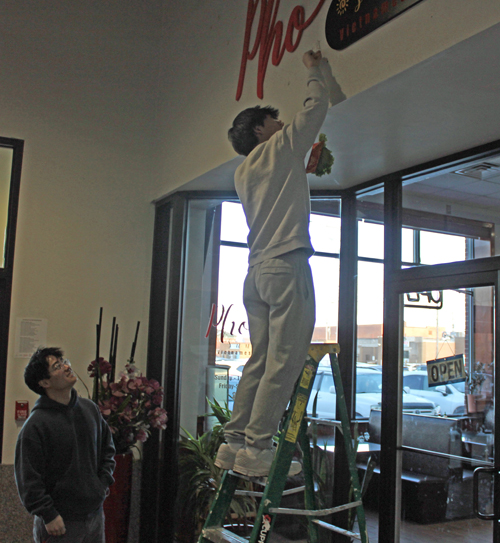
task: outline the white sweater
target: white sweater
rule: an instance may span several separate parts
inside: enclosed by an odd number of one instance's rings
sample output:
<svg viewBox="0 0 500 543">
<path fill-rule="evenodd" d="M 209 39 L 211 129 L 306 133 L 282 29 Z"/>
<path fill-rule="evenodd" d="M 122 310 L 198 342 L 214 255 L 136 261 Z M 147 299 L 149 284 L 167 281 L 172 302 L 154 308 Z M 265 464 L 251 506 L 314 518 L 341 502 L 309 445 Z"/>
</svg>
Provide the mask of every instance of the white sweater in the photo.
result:
<svg viewBox="0 0 500 543">
<path fill-rule="evenodd" d="M 328 63 L 324 60 L 321 66 L 310 68 L 307 81 L 307 96 L 304 102 L 304 108 L 294 116 L 293 121 L 253 150 L 235 172 L 235 188 L 243 206 L 250 231 L 247 239 L 250 250 L 249 265 L 252 266 L 266 260 L 297 249 L 305 249 L 311 256 L 314 252 L 309 234 L 310 196 L 304 161 L 307 153 L 313 144 L 326 116 L 330 93 L 334 83 Z"/>
</svg>

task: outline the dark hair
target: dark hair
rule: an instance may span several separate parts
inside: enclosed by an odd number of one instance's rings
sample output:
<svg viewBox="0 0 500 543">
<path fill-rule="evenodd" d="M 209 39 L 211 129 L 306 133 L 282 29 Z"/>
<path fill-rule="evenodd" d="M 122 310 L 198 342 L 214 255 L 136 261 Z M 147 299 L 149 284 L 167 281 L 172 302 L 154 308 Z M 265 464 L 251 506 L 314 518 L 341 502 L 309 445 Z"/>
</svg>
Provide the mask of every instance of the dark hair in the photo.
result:
<svg viewBox="0 0 500 543">
<path fill-rule="evenodd" d="M 262 107 L 256 106 L 244 110 L 237 115 L 233 122 L 233 126 L 228 132 L 228 137 L 231 142 L 234 149 L 240 155 L 248 156 L 253 149 L 258 145 L 259 141 L 255 133 L 255 129 L 259 126 L 263 126 L 267 116 L 271 116 L 273 119 L 277 119 L 280 111 L 270 106 Z"/>
<path fill-rule="evenodd" d="M 63 351 L 57 347 L 39 347 L 33 354 L 24 372 L 24 377 L 26 385 L 34 392 L 41 395 L 45 395 L 45 389 L 38 384 L 41 380 L 50 378 L 50 374 L 48 370 L 49 366 L 47 359 L 47 357 L 52 355 L 57 358 L 63 357 Z"/>
</svg>

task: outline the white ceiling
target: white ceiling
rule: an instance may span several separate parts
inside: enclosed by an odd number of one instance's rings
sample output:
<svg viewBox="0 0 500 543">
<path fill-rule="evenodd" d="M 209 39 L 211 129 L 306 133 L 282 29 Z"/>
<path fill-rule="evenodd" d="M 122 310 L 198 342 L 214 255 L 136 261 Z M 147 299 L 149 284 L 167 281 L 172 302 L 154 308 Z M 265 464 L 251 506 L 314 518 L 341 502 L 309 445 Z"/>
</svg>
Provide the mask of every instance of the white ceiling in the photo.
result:
<svg viewBox="0 0 500 543">
<path fill-rule="evenodd" d="M 497 214 L 500 207 L 500 165 L 499 171 L 497 176 L 484 179 L 479 179 L 454 173 L 447 173 L 439 176 L 421 180 L 417 183 L 413 184 L 405 189 L 416 194 L 428 194 L 443 201 L 459 203 L 496 208 Z M 488 164 L 500 164 L 500 157 L 486 159 Z"/>
<path fill-rule="evenodd" d="M 328 136 L 328 145 L 336 159 L 331 175 L 319 178 L 309 175 L 311 189 L 334 189 L 351 187 L 376 178 L 499 139 L 500 135 L 500 23 L 433 57 L 329 109 L 322 131 Z M 500 204 L 500 179 L 491 178 L 486 181 L 450 174 L 413 184 L 411 190 L 423 194 L 443 195 L 463 201 L 466 193 L 468 202 L 491 206 L 493 197 Z M 234 190 L 233 173 L 243 157 L 238 157 L 185 184 L 180 190 Z M 500 165 L 500 159 L 486 160 Z"/>
</svg>

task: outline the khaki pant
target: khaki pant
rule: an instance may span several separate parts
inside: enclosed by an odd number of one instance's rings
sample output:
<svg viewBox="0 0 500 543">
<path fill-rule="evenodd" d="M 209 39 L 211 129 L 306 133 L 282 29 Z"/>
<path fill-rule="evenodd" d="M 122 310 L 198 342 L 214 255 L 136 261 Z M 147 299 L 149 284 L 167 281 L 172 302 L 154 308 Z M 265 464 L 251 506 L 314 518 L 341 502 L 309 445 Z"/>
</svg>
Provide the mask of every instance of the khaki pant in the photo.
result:
<svg viewBox="0 0 500 543">
<path fill-rule="evenodd" d="M 313 332 L 315 319 L 315 302 L 313 282 L 307 254 L 299 249 L 250 267 L 244 285 L 244 304 L 247 311 L 252 351 L 252 355 L 245 366 L 235 397 L 231 421 L 226 425 L 225 436 L 228 443 L 244 443 L 262 449 L 272 447 L 272 437 L 276 432 L 281 418 L 291 397 L 294 386 L 303 368 Z"/>
</svg>

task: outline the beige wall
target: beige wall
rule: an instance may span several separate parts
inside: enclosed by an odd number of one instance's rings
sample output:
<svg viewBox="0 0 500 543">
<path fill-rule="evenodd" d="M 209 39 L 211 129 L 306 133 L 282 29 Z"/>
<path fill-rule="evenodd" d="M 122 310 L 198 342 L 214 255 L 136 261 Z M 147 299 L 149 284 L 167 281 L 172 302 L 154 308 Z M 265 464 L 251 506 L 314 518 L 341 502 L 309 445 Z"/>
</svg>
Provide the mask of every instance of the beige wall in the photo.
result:
<svg viewBox="0 0 500 543">
<path fill-rule="evenodd" d="M 153 219 L 154 209 L 147 195 L 155 179 L 155 116 L 157 109 L 158 48 L 160 27 L 160 2 L 96 2 L 63 0 L 48 2 L 6 2 L 2 3 L 0 62 L 0 135 L 25 140 L 16 247 L 7 375 L 3 463 L 12 463 L 18 428 L 14 420 L 14 401 L 28 398 L 32 407 L 37 397 L 25 387 L 22 375 L 27 359 L 15 358 L 14 332 L 17 317 L 35 317 L 48 319 L 48 344 L 62 346 L 84 380 L 88 363 L 95 358 L 95 327 L 100 306 L 104 307 L 105 327 L 101 349 L 108 354 L 112 316 L 116 316 L 120 325 L 118 355 L 123 365 L 129 355 L 137 320 L 142 322 L 136 357 L 139 364 L 145 364 Z"/>
<path fill-rule="evenodd" d="M 94 351 L 94 333 L 99 307 L 104 305 L 107 339 L 111 317 L 117 315 L 120 325 L 119 358 L 126 359 L 137 319 L 143 323 L 137 354 L 138 361 L 145 361 L 152 234 L 154 211 L 150 202 L 235 156 L 226 140 L 227 127 L 240 109 L 258 103 L 277 103 L 286 121 L 301 104 L 304 70 L 300 64 L 301 53 L 319 40 L 325 50 L 324 25 L 329 1 L 325 4 L 315 22 L 305 31 L 298 51 L 286 55 L 279 67 L 268 66 L 263 102 L 256 98 L 256 61 L 249 63 L 242 100 L 235 101 L 247 2 L 222 0 L 159 0 L 61 1 L 10 0 L 2 3 L 0 62 L 0 135 L 25 140 L 9 344 L 3 463 L 12 463 L 18 428 L 12 419 L 15 399 L 36 399 L 23 385 L 22 372 L 27 360 L 14 358 L 14 325 L 17 317 L 35 317 L 48 319 L 48 343 L 63 346 L 82 377 Z M 500 5 L 497 0 L 427 0 L 341 53 L 327 52 L 348 98 L 500 21 Z M 297 1 L 281 2 L 279 17 L 286 22 Z M 304 0 L 300 2 L 310 14 L 318 0 Z"/>
</svg>

